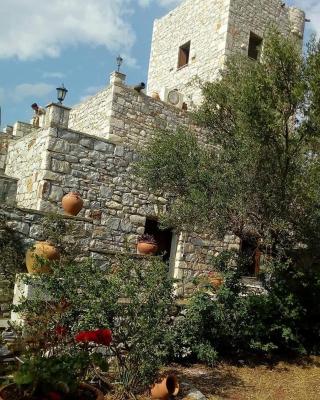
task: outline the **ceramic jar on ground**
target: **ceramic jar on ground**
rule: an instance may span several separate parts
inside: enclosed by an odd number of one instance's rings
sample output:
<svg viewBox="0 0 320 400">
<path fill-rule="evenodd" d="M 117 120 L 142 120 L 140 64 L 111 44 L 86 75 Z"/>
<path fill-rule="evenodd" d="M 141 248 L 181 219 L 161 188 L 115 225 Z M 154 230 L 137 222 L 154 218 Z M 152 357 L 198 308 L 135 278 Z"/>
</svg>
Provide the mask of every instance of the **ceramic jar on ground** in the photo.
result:
<svg viewBox="0 0 320 400">
<path fill-rule="evenodd" d="M 179 392 L 179 384 L 177 379 L 175 375 L 169 375 L 162 379 L 161 381 L 157 382 L 152 386 L 151 391 L 151 395 L 152 399 L 168 400 L 170 396 L 176 396 Z"/>
</svg>

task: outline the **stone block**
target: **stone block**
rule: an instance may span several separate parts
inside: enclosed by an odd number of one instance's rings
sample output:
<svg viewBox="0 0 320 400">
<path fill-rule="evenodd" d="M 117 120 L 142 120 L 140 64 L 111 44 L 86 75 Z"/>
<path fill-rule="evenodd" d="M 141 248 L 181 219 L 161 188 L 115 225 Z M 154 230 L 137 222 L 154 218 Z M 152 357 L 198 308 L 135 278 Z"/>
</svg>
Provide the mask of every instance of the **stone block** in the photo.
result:
<svg viewBox="0 0 320 400">
<path fill-rule="evenodd" d="M 100 188 L 100 194 L 102 198 L 106 199 L 110 199 L 112 197 L 113 191 L 110 187 L 102 185 Z"/>
<path fill-rule="evenodd" d="M 64 194 L 64 193 L 61 187 L 53 185 L 51 187 L 50 196 L 49 194 L 49 199 L 56 202 L 60 202 L 61 201 Z"/>
<path fill-rule="evenodd" d="M 106 202 L 106 207 L 112 209 L 117 210 L 121 210 L 123 206 L 119 203 L 114 201 L 108 201 L 110 202 Z"/>
<path fill-rule="evenodd" d="M 103 225 L 111 230 L 118 230 L 119 228 L 121 219 L 116 217 L 109 217 L 107 218 L 102 220 L 101 222 Z"/>
<path fill-rule="evenodd" d="M 145 216 L 137 215 L 131 215 L 130 217 L 130 221 L 133 225 L 144 226 L 146 222 L 146 218 Z"/>
<path fill-rule="evenodd" d="M 52 159 L 51 163 L 52 171 L 54 172 L 58 172 L 66 174 L 68 174 L 72 171 L 71 170 L 69 162 L 65 161 L 55 160 L 57 159 Z"/>
<path fill-rule="evenodd" d="M 84 138 L 82 139 L 81 139 L 79 143 L 80 145 L 89 149 L 93 149 L 93 141 L 92 139 Z"/>
<path fill-rule="evenodd" d="M 80 136 L 78 133 L 65 130 L 59 130 L 58 133 L 58 137 L 59 137 L 64 140 L 70 143 L 79 143 L 80 137 Z"/>
<path fill-rule="evenodd" d="M 54 151 L 55 152 L 64 154 L 68 154 L 70 150 L 70 144 L 66 141 L 60 138 L 55 138 L 57 139 L 50 139 L 48 146 L 48 150 Z"/>
</svg>

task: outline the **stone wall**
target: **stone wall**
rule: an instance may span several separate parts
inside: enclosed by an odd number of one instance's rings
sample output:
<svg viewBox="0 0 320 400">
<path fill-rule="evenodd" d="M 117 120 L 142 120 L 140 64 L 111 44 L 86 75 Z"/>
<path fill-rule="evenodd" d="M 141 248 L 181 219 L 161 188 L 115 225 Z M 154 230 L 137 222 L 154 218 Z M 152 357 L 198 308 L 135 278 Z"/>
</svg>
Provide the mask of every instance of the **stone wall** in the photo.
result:
<svg viewBox="0 0 320 400">
<path fill-rule="evenodd" d="M 113 96 L 113 91 L 111 86 L 108 87 L 99 92 L 85 101 L 77 105 L 71 110 L 69 120 L 69 128 L 78 131 L 87 133 L 107 139 L 108 138 L 111 113 L 111 104 Z"/>
<path fill-rule="evenodd" d="M 0 133 L 0 172 L 4 172 L 5 168 L 8 147 L 11 136 L 11 135 L 3 133 Z"/>
<path fill-rule="evenodd" d="M 5 203 L 9 204 L 14 205 L 16 201 L 17 186 L 17 182 L 18 180 L 16 179 L 0 173 L 0 203 Z"/>
<path fill-rule="evenodd" d="M 275 28 L 286 36 L 298 37 L 302 45 L 302 40 L 304 31 L 305 15 L 303 11 L 293 8 L 283 6 L 283 1 L 279 0 L 270 0 L 266 1 L 262 0 L 240 1 L 233 0 L 230 4 L 230 13 L 228 25 L 227 50 L 227 54 L 231 54 L 237 52 L 243 52 L 246 56 L 248 49 L 250 31 L 263 38 L 271 28 Z"/>
<path fill-rule="evenodd" d="M 50 128 L 38 131 L 37 142 L 45 145 L 41 149 L 42 158 L 41 165 L 37 172 L 37 181 L 41 189 L 28 192 L 30 197 L 19 197 L 19 206 L 28 207 L 32 203 L 34 208 L 44 211 L 62 212 L 61 201 L 64 194 L 74 190 L 78 191 L 84 200 L 84 206 L 80 216 L 94 220 L 89 244 L 91 249 L 97 251 L 117 251 L 135 253 L 137 237 L 145 231 L 146 218 L 157 218 L 160 212 L 166 211 L 167 201 L 165 196 L 160 197 L 146 191 L 141 185 L 133 173 L 133 162 L 138 158 L 135 150 L 121 144 L 116 144 L 104 139 L 83 133 L 61 128 Z M 172 247 L 172 256 L 170 262 L 172 275 L 179 276 L 181 268 L 188 270 L 188 274 L 197 269 L 195 261 L 203 266 L 208 262 L 212 254 L 227 248 L 228 242 L 211 241 L 204 235 L 188 235 L 177 233 L 175 246 Z M 15 157 L 9 153 L 7 169 L 11 171 L 21 171 L 25 164 L 36 158 L 38 151 L 37 146 L 29 146 L 35 138 L 31 135 L 23 138 L 16 142 L 14 147 Z M 18 189 L 21 193 L 25 183 L 19 180 Z M 27 148 L 29 153 L 20 151 Z"/>
<path fill-rule="evenodd" d="M 0 218 L 4 217 L 8 221 L 7 224 L 17 235 L 17 240 L 21 241 L 22 252 L 25 252 L 35 241 L 48 239 L 43 236 L 41 224 L 46 216 L 47 218 L 47 213 L 39 211 L 18 208 L 0 203 Z M 66 225 L 72 225 L 77 236 L 67 237 L 64 239 L 70 243 L 75 243 L 81 251 L 83 256 L 91 256 L 101 262 L 106 259 L 106 255 L 102 256 L 89 251 L 91 243 L 94 220 L 65 216 Z M 9 311 L 13 296 L 12 285 L 8 278 L 2 275 L 0 270 L 0 323 L 2 319 L 8 319 L 10 315 Z"/>
<path fill-rule="evenodd" d="M 171 89 L 177 89 L 184 94 L 185 100 L 189 105 L 193 102 L 199 103 L 200 91 L 187 84 L 196 76 L 204 80 L 215 80 L 224 63 L 225 50 L 227 33 L 229 0 L 185 0 L 182 4 L 159 20 L 155 20 L 154 25 L 148 76 L 148 94 L 153 91 L 160 92 L 162 88 L 167 87 Z M 179 47 L 183 45 L 191 40 L 189 64 L 178 69 L 178 59 Z"/>
<path fill-rule="evenodd" d="M 32 125 L 24 122 L 19 121 L 14 124 L 12 134 L 14 139 L 17 139 L 23 137 L 32 133 L 35 133 L 40 129 Z"/>
<path fill-rule="evenodd" d="M 31 133 L 27 134 L 16 140 L 10 142 L 8 148 L 8 152 L 5 171 L 7 175 L 18 179 L 17 194 L 16 200 L 18 206 L 37 209 L 37 202 L 43 188 L 41 185 L 41 171 L 45 170 L 46 150 L 46 143 L 47 137 L 42 130 L 38 130 L 34 133 L 32 129 Z"/>
<path fill-rule="evenodd" d="M 40 176 L 45 183 L 46 189 L 39 201 L 39 209 L 49 211 L 61 210 L 61 200 L 64 194 L 74 190 L 78 191 L 84 200 L 84 207 L 80 215 L 95 218 L 98 224 L 94 227 L 92 247 L 107 250 L 123 250 L 128 246 L 135 249 L 136 237 L 144 231 L 145 216 L 155 216 L 164 206 L 167 201 L 163 198 L 154 196 L 145 192 L 132 172 L 132 162 L 137 158 L 133 150 L 122 145 L 117 145 L 106 140 L 82 133 L 64 129 L 51 129 L 41 134 L 47 137 L 47 170 Z"/>
<path fill-rule="evenodd" d="M 202 81 L 214 81 L 219 74 L 219 70 L 225 66 L 226 57 L 231 54 L 238 53 L 248 54 L 248 50 L 250 31 L 262 37 L 273 26 L 285 35 L 292 34 L 302 42 L 305 19 L 305 13 L 297 8 L 286 7 L 282 0 L 185 0 L 182 4 L 162 18 L 154 22 L 153 34 L 148 79 L 148 93 L 155 91 L 160 92 L 162 88 L 178 89 L 184 96 L 190 106 L 193 102 L 197 104 L 201 101 L 201 91 L 191 84 L 195 77 L 199 77 Z M 181 68 L 177 68 L 179 47 L 191 40 L 189 63 Z"/>
<path fill-rule="evenodd" d="M 193 124 L 189 113 L 168 104 L 162 101 L 151 98 L 143 93 L 139 93 L 123 83 L 117 82 L 106 89 L 100 92 L 83 103 L 73 108 L 70 114 L 69 128 L 113 141 L 134 148 L 140 148 L 154 135 L 155 131 L 164 129 L 175 130 L 180 126 L 194 131 L 198 133 L 199 137 L 204 137 L 205 130 L 200 128 Z"/>
</svg>

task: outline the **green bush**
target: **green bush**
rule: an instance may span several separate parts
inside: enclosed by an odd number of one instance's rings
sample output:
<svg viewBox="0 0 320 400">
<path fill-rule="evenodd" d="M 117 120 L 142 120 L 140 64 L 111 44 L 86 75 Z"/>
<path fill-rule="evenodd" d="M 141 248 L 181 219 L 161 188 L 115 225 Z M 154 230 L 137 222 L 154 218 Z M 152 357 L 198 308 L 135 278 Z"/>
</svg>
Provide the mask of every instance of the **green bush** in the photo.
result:
<svg viewBox="0 0 320 400">
<path fill-rule="evenodd" d="M 110 364 L 115 378 L 114 386 L 119 398 L 126 398 L 142 391 L 152 384 L 160 367 L 167 357 L 166 336 L 172 300 L 172 283 L 168 276 L 167 266 L 160 259 L 153 257 L 142 259 L 123 256 L 115 258 L 110 256 L 103 269 L 95 265 L 89 260 L 82 263 L 51 263 L 52 274 L 33 275 L 24 279 L 33 286 L 35 297 L 26 300 L 14 310 L 23 312 L 26 322 L 23 333 L 24 339 L 30 338 L 24 358 L 32 377 L 36 376 L 39 382 L 45 378 L 39 371 L 39 364 L 50 364 L 48 371 L 54 370 L 57 360 L 68 358 L 64 362 L 70 366 L 70 376 L 74 372 L 79 380 L 88 378 L 88 371 L 98 370 L 97 366 L 102 366 L 101 359 L 96 352 L 96 346 L 91 343 L 78 343 L 77 337 L 79 333 L 109 328 L 112 332 L 112 342 L 105 353 L 104 364 Z M 89 357 L 83 358 L 83 351 Z M 46 261 L 38 259 L 39 264 Z M 65 384 L 70 385 L 64 380 Z"/>
<path fill-rule="evenodd" d="M 296 354 L 319 353 L 320 333 L 320 274 L 319 265 L 307 265 L 296 262 L 279 260 L 269 261 L 266 270 L 265 285 L 267 292 L 259 294 L 247 293 L 241 282 L 241 275 L 236 269 L 225 273 L 225 283 L 218 291 L 215 299 L 207 289 L 196 292 L 190 300 L 183 316 L 178 317 L 172 327 L 172 339 L 179 345 L 174 354 L 175 358 L 181 359 L 188 357 L 212 364 L 218 356 L 241 355 L 251 353 L 277 353 Z"/>
</svg>

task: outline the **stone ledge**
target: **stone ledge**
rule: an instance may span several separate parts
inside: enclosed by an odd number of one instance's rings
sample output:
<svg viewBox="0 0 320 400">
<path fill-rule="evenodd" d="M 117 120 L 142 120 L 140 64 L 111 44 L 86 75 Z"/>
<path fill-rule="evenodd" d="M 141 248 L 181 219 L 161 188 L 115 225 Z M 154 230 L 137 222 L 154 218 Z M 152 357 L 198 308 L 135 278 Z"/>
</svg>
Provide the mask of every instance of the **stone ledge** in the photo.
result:
<svg viewBox="0 0 320 400">
<path fill-rule="evenodd" d="M 0 209 L 4 209 L 10 212 L 12 209 L 12 212 L 17 211 L 24 213 L 34 214 L 44 216 L 56 214 L 56 215 L 60 216 L 64 219 L 68 219 L 78 221 L 88 222 L 92 222 L 95 221 L 91 218 L 88 218 L 75 216 L 71 216 L 63 214 L 58 213 L 54 213 L 45 211 L 30 209 L 18 207 L 13 206 L 2 203 L 2 205 L 0 202 Z"/>
<path fill-rule="evenodd" d="M 59 130 L 65 131 L 73 133 L 76 133 L 87 138 L 104 142 L 115 146 L 119 145 L 123 146 L 123 144 L 121 143 L 116 142 L 109 139 L 104 138 L 96 135 L 94 135 L 79 131 L 68 128 L 59 128 Z M 128 147 L 127 145 L 126 147 Z"/>
<path fill-rule="evenodd" d="M 102 254 L 106 255 L 115 256 L 127 256 L 140 259 L 144 259 L 152 257 L 156 257 L 155 256 L 149 255 L 143 255 L 135 253 L 125 252 L 117 251 L 105 250 L 95 249 L 91 247 L 89 247 L 88 251 L 94 253 Z"/>
<path fill-rule="evenodd" d="M 19 181 L 19 179 L 5 174 L 5 173 L 0 172 L 0 179 L 4 179 L 16 181 Z"/>
</svg>

